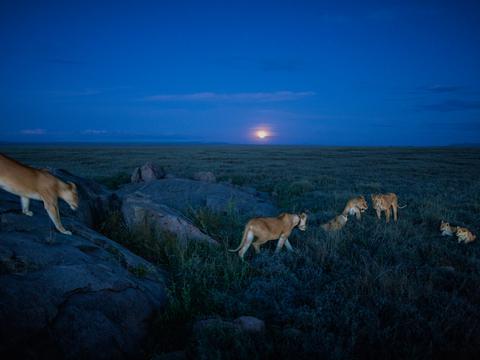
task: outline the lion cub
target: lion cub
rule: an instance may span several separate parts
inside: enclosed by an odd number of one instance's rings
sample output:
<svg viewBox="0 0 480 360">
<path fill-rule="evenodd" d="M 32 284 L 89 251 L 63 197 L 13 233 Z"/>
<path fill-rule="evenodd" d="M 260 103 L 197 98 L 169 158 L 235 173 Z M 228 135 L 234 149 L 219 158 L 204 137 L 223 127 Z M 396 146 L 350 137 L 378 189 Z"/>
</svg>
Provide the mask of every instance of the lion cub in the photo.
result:
<svg viewBox="0 0 480 360">
<path fill-rule="evenodd" d="M 459 243 L 463 241 L 465 244 L 473 242 L 476 238 L 476 234 L 475 236 L 471 231 L 466 228 L 462 227 L 457 227 L 456 235 Z"/>
<path fill-rule="evenodd" d="M 328 222 L 320 226 L 326 231 L 337 231 L 343 228 L 347 222 L 348 221 L 348 217 L 346 215 L 340 214 Z"/>
<path fill-rule="evenodd" d="M 453 226 L 449 224 L 449 223 L 442 220 L 440 225 L 440 229 L 442 236 L 453 236 L 455 233 L 456 235 L 459 243 L 463 241 L 464 243 L 468 243 L 472 242 L 476 239 L 476 235 L 475 235 L 465 227 Z"/>
<path fill-rule="evenodd" d="M 57 178 L 45 170 L 36 169 L 22 164 L 0 153 L 0 188 L 1 188 L 13 194 L 20 196 L 23 215 L 31 216 L 34 214 L 29 209 L 29 199 L 42 200 L 45 208 L 50 218 L 59 232 L 71 236 L 71 232 L 65 229 L 62 224 L 60 219 L 58 207 L 58 197 L 67 202 L 73 211 L 77 209 L 79 200 L 76 185 L 71 182 L 66 183 Z"/>
<path fill-rule="evenodd" d="M 442 220 L 440 226 L 441 235 L 444 236 L 453 236 L 457 231 L 457 227 L 455 226 L 450 225 L 449 222 L 446 222 Z"/>
<path fill-rule="evenodd" d="M 406 207 L 406 205 L 402 206 L 398 206 L 398 196 L 394 193 L 389 193 L 385 194 L 371 194 L 372 203 L 372 207 L 376 210 L 377 218 L 380 219 L 382 211 L 384 211 L 386 216 L 386 222 L 389 223 L 392 209 L 393 211 L 394 221 L 397 222 L 398 220 L 398 209 Z"/>
<path fill-rule="evenodd" d="M 347 203 L 342 213 L 345 216 L 351 215 L 355 215 L 358 220 L 361 220 L 361 213 L 365 212 L 368 208 L 368 205 L 364 196 L 360 196 L 352 198 L 347 202 Z"/>
<path fill-rule="evenodd" d="M 257 254 L 260 252 L 260 246 L 269 241 L 278 239 L 277 247 L 275 252 L 279 252 L 285 244 L 287 250 L 292 251 L 293 249 L 288 239 L 293 229 L 297 227 L 302 231 L 306 230 L 307 213 L 295 214 L 282 213 L 277 217 L 256 218 L 252 219 L 246 224 L 241 243 L 236 249 L 229 249 L 230 252 L 234 252 L 239 251 L 239 256 L 243 259 L 244 255 L 252 244 Z M 257 241 L 253 242 L 254 238 Z"/>
</svg>

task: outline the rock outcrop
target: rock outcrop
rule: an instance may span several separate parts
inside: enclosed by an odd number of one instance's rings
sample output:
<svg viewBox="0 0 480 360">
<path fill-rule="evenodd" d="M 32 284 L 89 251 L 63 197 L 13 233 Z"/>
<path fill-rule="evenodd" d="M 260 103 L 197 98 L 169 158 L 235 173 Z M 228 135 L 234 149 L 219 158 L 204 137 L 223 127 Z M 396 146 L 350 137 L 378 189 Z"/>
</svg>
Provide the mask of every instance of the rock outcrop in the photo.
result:
<svg viewBox="0 0 480 360">
<path fill-rule="evenodd" d="M 181 212 L 183 215 L 187 214 L 193 209 L 197 209 L 207 207 L 216 212 L 226 212 L 233 209 L 243 216 L 247 217 L 258 216 L 276 216 L 278 211 L 271 203 L 267 195 L 254 191 L 245 191 L 238 187 L 232 185 L 220 183 L 211 183 L 187 179 L 174 178 L 170 179 L 163 179 L 146 183 L 124 185 L 117 194 L 121 199 L 134 194 L 147 198 L 154 203 L 158 204 L 162 204 Z"/>
<path fill-rule="evenodd" d="M 216 241 L 196 227 L 190 219 L 193 212 L 206 207 L 215 212 L 224 212 L 235 211 L 243 217 L 264 216 L 277 215 L 277 210 L 268 200 L 266 196 L 254 191 L 244 191 L 237 187 L 230 185 L 176 178 L 169 178 L 142 184 L 132 184 L 122 187 L 118 194 L 122 204 L 121 209 L 125 222 L 131 229 L 139 225 L 153 226 L 159 235 L 165 232 L 176 235 L 179 240 L 205 241 L 212 244 L 218 244 Z"/>
<path fill-rule="evenodd" d="M 148 196 L 139 192 L 134 192 L 133 194 L 125 195 L 122 200 L 122 214 L 129 229 L 133 229 L 137 226 L 141 226 L 145 225 L 154 227 L 160 239 L 162 234 L 166 232 L 175 235 L 179 241 L 187 242 L 187 240 L 202 241 L 217 245 L 219 243 L 193 225 L 192 222 L 178 211 L 158 203 L 154 201 Z"/>
<path fill-rule="evenodd" d="M 150 162 L 148 162 L 141 167 L 136 168 L 132 174 L 131 178 L 131 182 L 133 183 L 148 182 L 164 178 L 166 174 L 165 170 L 161 167 L 157 165 Z"/>
<path fill-rule="evenodd" d="M 72 217 L 62 206 L 61 215 L 65 227 L 73 232 L 73 236 L 65 236 L 56 231 L 42 206 L 41 202 L 31 201 L 31 207 L 34 213 L 32 217 L 21 214 L 19 198 L 0 190 L 0 358 L 85 358 L 98 359 L 135 358 L 140 356 L 142 344 L 147 332 L 148 321 L 156 311 L 162 310 L 166 302 L 166 291 L 164 283 L 164 274 L 153 265 L 88 227 L 82 220 L 88 223 L 94 220 L 87 205 L 85 213 Z M 84 193 L 92 191 L 102 197 L 104 192 L 96 188 L 95 184 L 75 178 L 85 205 L 92 199 Z M 62 172 L 52 171 L 58 176 L 67 178 L 74 175 Z"/>
<path fill-rule="evenodd" d="M 165 274 L 155 266 L 132 253 L 120 245 L 93 230 L 111 210 L 120 210 L 128 227 L 146 223 L 155 226 L 160 242 L 163 231 L 173 233 L 181 241 L 192 240 L 218 244 L 215 240 L 195 227 L 189 218 L 193 211 L 207 207 L 215 212 L 230 213 L 233 209 L 243 218 L 277 215 L 277 209 L 270 202 L 268 196 L 251 189 L 244 189 L 231 185 L 212 182 L 210 177 L 194 180 L 164 177 L 166 172 L 150 163 L 137 170 L 131 180 L 140 182 L 124 186 L 115 194 L 95 182 L 78 177 L 63 170 L 50 169 L 53 174 L 65 181 L 72 181 L 77 185 L 80 201 L 78 212 L 73 212 L 63 201 L 59 200 L 62 221 L 66 229 L 72 231 L 72 236 L 64 235 L 55 230 L 40 201 L 31 201 L 32 218 L 22 214 L 19 198 L 0 190 L 0 358 L 69 358 L 116 359 L 140 357 L 149 319 L 166 305 Z M 224 323 L 235 331 L 262 333 L 264 326 L 262 320 L 246 317 Z"/>
</svg>

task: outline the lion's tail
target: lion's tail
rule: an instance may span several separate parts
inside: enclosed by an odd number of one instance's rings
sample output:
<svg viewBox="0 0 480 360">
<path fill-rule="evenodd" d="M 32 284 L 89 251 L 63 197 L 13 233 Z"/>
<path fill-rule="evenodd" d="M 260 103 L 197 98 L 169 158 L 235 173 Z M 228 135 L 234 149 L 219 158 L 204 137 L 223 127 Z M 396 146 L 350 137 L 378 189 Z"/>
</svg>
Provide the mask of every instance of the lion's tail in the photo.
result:
<svg viewBox="0 0 480 360">
<path fill-rule="evenodd" d="M 241 249 L 244 245 L 247 239 L 249 231 L 250 231 L 250 224 L 248 223 L 245 227 L 243 234 L 243 236 L 240 245 L 235 249 L 228 249 L 229 252 L 236 252 Z"/>
</svg>

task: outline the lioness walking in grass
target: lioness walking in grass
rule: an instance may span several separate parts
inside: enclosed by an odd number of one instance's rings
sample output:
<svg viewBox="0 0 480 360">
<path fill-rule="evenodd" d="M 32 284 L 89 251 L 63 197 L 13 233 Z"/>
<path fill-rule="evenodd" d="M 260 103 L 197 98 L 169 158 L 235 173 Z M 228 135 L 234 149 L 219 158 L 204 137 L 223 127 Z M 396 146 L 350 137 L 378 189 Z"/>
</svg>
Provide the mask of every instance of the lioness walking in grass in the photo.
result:
<svg viewBox="0 0 480 360">
<path fill-rule="evenodd" d="M 259 218 L 255 218 L 250 220 L 245 227 L 241 243 L 235 250 L 228 250 L 231 252 L 235 252 L 239 251 L 239 255 L 242 259 L 250 246 L 252 244 L 257 254 L 260 252 L 260 246 L 269 241 L 278 239 L 277 246 L 275 252 L 280 251 L 285 244 L 287 250 L 292 251 L 293 249 L 288 239 L 293 229 L 298 226 L 301 231 L 305 231 L 306 229 L 307 213 L 295 214 L 283 213 L 275 218 L 271 217 Z M 257 240 L 253 242 L 255 238 Z"/>
</svg>

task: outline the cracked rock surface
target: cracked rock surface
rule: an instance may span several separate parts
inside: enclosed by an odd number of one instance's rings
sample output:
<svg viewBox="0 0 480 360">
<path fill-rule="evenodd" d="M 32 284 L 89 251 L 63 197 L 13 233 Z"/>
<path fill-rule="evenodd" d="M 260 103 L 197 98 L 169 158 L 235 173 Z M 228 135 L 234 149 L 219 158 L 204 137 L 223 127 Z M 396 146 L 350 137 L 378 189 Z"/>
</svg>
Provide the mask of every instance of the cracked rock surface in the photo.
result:
<svg viewBox="0 0 480 360">
<path fill-rule="evenodd" d="M 0 190 L 0 358 L 31 358 L 35 359 L 54 358 L 116 359 L 141 357 L 142 346 L 147 330 L 149 320 L 156 311 L 161 311 L 166 302 L 165 275 L 153 265 L 88 227 L 89 220 L 71 216 L 61 208 L 61 216 L 64 226 L 74 234 L 66 236 L 56 232 L 40 201 L 31 201 L 31 209 L 35 214 L 31 217 L 21 214 L 19 198 Z M 99 199 L 88 199 L 84 192 L 83 199 L 89 206 Z M 101 188 L 98 193 L 105 194 Z"/>
</svg>

